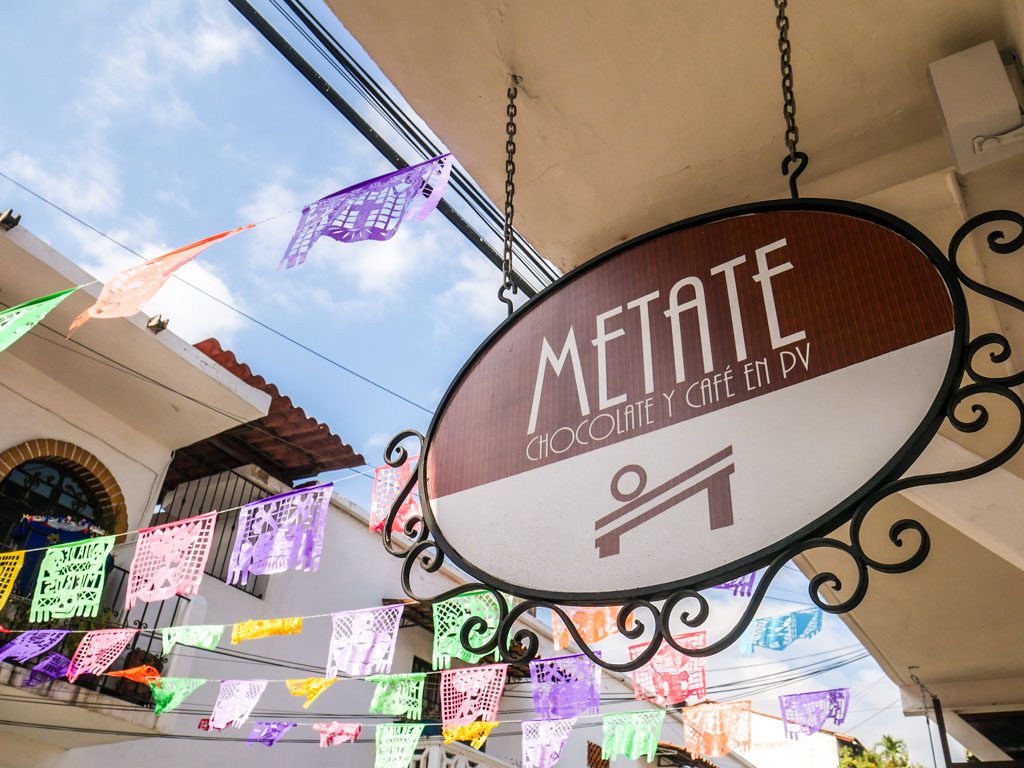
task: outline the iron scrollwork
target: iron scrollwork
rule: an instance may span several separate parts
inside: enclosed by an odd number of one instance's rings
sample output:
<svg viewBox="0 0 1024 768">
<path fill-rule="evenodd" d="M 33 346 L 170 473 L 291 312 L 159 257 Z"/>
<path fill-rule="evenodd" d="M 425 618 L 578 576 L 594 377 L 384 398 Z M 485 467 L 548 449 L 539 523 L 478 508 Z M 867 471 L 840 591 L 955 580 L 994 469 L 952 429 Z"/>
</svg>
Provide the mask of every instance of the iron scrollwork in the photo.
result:
<svg viewBox="0 0 1024 768">
<path fill-rule="evenodd" d="M 673 619 L 692 630 L 703 626 L 711 616 L 712 604 L 700 589 L 679 589 L 668 594 L 626 600 L 616 616 L 617 629 L 626 639 L 641 639 L 649 626 L 654 630 L 646 648 L 633 659 L 618 664 L 597 654 L 587 643 L 564 608 L 551 601 L 532 598 L 510 602 L 504 593 L 490 585 L 474 581 L 434 596 L 419 596 L 412 587 L 412 573 L 418 568 L 427 573 L 437 572 L 445 562 L 445 553 L 434 540 L 423 512 L 407 520 L 403 532 L 412 543 L 398 543 L 391 532 L 403 503 L 418 485 L 422 505 L 429 505 L 425 468 L 418 464 L 392 504 L 383 532 L 384 548 L 403 561 L 401 580 L 406 595 L 415 600 L 429 604 L 477 591 L 488 591 L 499 604 L 499 626 L 489 627 L 482 618 L 471 618 L 460 632 L 464 648 L 483 655 L 497 649 L 505 661 L 516 664 L 537 658 L 541 642 L 536 632 L 526 626 L 515 627 L 518 619 L 535 608 L 547 608 L 559 616 L 580 650 L 601 667 L 622 673 L 646 665 L 665 644 L 686 655 L 705 657 L 719 653 L 736 642 L 752 622 L 776 575 L 786 564 L 798 556 L 817 550 L 838 551 L 853 567 L 855 579 L 847 586 L 835 571 L 820 572 L 809 578 L 808 595 L 815 606 L 830 614 L 845 614 L 860 605 L 867 593 L 871 573 L 899 574 L 914 570 L 928 558 L 932 539 L 921 521 L 905 517 L 890 524 L 887 540 L 903 556 L 891 563 L 868 552 L 863 539 L 865 522 L 873 509 L 887 497 L 916 488 L 977 478 L 1003 465 L 1024 447 L 1024 402 L 1012 388 L 1024 383 L 1024 372 L 996 376 L 982 372 L 984 358 L 996 365 L 1010 361 L 1011 345 L 1005 334 L 988 332 L 971 337 L 964 312 L 964 344 L 956 364 L 956 383 L 932 426 L 931 435 L 944 422 L 961 434 L 979 433 L 991 424 L 990 406 L 980 400 L 999 397 L 1015 410 L 1018 420 L 1014 435 L 1000 451 L 970 467 L 900 478 L 873 488 L 842 523 L 849 522 L 849 541 L 818 536 L 798 541 L 773 559 L 757 583 L 742 614 L 732 629 L 702 649 L 684 648 L 672 637 Z M 953 302 L 964 307 L 964 288 L 1023 313 L 1024 300 L 988 286 L 967 274 L 960 263 L 961 249 L 970 236 L 996 224 L 983 238 L 990 252 L 1004 256 L 1024 249 L 1024 215 L 1008 210 L 995 210 L 970 218 L 952 236 L 946 257 L 955 279 L 950 291 L 959 291 Z M 385 462 L 396 469 L 410 460 L 410 453 L 402 444 L 414 439 L 422 450 L 427 440 L 419 431 L 406 430 L 394 436 L 386 448 Z M 830 590 L 837 600 L 829 603 L 822 591 Z M 473 646 L 471 639 L 483 635 L 485 643 Z"/>
</svg>

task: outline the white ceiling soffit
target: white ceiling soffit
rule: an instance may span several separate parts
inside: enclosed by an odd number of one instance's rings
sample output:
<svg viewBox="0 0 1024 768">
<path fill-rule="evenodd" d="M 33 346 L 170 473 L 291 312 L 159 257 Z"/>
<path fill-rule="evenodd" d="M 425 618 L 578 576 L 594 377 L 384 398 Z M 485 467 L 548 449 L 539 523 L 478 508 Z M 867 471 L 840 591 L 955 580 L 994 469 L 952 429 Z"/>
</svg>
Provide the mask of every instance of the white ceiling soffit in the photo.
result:
<svg viewBox="0 0 1024 768">
<path fill-rule="evenodd" d="M 449 0 L 445 2 L 328 0 L 329 6 L 410 103 L 496 203 L 503 197 L 505 96 L 510 71 L 520 75 L 516 226 L 547 257 L 564 270 L 638 234 L 701 212 L 744 202 L 788 196 L 778 165 L 785 154 L 775 11 L 772 2 L 705 3 L 694 0 L 646 0 L 642 3 L 613 0 Z M 789 4 L 800 147 L 812 156 L 805 180 L 814 180 L 940 135 L 940 124 L 927 81 L 927 64 L 988 39 L 1005 46 L 1018 14 L 1017 1 L 975 3 L 950 0 L 813 2 L 795 0 Z"/>
</svg>

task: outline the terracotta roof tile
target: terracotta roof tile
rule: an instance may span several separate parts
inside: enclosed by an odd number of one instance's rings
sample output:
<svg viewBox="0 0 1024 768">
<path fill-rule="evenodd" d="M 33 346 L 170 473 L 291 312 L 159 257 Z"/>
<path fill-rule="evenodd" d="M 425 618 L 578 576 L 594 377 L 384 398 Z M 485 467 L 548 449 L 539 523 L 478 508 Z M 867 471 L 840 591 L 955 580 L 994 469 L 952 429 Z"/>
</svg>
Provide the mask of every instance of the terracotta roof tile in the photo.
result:
<svg viewBox="0 0 1024 768">
<path fill-rule="evenodd" d="M 169 471 L 166 483 L 167 487 L 208 474 L 209 469 L 220 470 L 252 463 L 280 480 L 290 483 L 328 471 L 365 465 L 365 459 L 324 424 L 310 417 L 275 385 L 238 360 L 232 352 L 223 348 L 217 339 L 212 338 L 195 344 L 196 348 L 247 384 L 268 394 L 272 398 L 267 417 L 241 425 L 179 450 Z"/>
</svg>

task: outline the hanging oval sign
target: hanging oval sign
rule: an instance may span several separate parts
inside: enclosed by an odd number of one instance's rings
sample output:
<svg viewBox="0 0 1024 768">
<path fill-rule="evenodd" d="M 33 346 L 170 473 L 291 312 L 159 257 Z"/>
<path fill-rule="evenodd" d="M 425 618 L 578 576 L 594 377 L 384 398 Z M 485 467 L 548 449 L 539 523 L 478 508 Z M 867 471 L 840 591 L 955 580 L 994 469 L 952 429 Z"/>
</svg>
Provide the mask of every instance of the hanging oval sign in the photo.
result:
<svg viewBox="0 0 1024 768">
<path fill-rule="evenodd" d="M 605 253 L 559 280 L 498 328 L 468 362 L 445 396 L 427 435 L 423 481 L 428 521 L 439 545 L 454 562 L 481 580 L 526 598 L 595 602 L 716 584 L 759 567 L 800 538 L 827 533 L 843 523 L 871 488 L 902 475 L 938 429 L 963 341 L 963 298 L 940 251 L 912 226 L 878 210 L 833 200 L 769 202 L 720 211 L 652 232 Z"/>
</svg>

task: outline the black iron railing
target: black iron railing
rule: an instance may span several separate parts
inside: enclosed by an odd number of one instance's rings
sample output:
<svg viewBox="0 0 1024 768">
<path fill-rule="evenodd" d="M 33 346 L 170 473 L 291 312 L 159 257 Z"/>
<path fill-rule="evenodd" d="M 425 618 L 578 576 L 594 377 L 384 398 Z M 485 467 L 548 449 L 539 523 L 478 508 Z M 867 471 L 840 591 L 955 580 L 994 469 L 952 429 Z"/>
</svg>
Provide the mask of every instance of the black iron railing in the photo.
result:
<svg viewBox="0 0 1024 768">
<path fill-rule="evenodd" d="M 128 571 L 115 565 L 108 573 L 99 614 L 93 618 L 78 618 L 57 620 L 29 625 L 31 594 L 12 594 L 0 615 L 0 624 L 8 627 L 42 629 L 67 629 L 73 631 L 62 642 L 49 651 L 72 657 L 84 631 L 114 628 L 136 628 L 142 631 L 136 634 L 119 659 L 110 666 L 113 671 L 147 664 L 161 672 L 166 662 L 159 629 L 181 623 L 190 601 L 187 597 L 178 596 L 152 603 L 138 601 L 129 612 L 125 610 L 125 596 L 128 584 Z M 148 686 L 125 679 L 104 676 L 84 675 L 76 680 L 76 685 L 144 706 L 152 706 L 151 692 Z M 18 666 L 30 668 L 40 661 L 42 657 L 30 660 Z"/>
<path fill-rule="evenodd" d="M 154 514 L 152 525 L 179 520 L 215 510 L 229 509 L 234 510 L 218 516 L 209 558 L 205 570 L 206 574 L 226 583 L 236 531 L 239 513 L 238 507 L 271 495 L 264 489 L 233 469 L 183 483 L 165 493 Z M 238 589 L 259 598 L 263 598 L 268 578 L 264 576 L 250 576 L 246 585 L 233 585 Z"/>
</svg>

